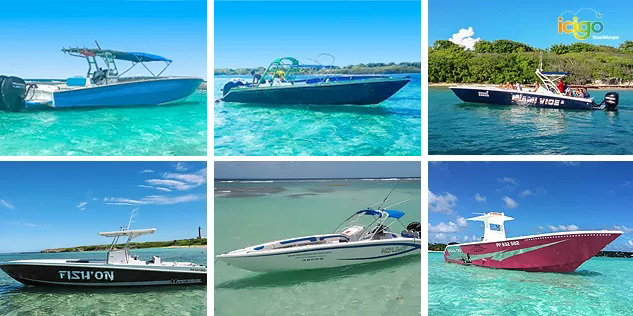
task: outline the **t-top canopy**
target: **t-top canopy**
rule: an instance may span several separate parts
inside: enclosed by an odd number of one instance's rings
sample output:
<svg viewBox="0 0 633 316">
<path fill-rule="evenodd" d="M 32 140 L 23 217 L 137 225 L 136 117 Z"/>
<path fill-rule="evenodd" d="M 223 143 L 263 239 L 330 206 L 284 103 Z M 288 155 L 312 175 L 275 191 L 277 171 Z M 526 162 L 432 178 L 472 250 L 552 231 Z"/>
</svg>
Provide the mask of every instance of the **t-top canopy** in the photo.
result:
<svg viewBox="0 0 633 316">
<path fill-rule="evenodd" d="M 100 232 L 99 234 L 100 236 L 109 237 L 115 237 L 126 236 L 137 237 L 143 235 L 147 235 L 155 233 L 156 229 L 152 228 L 150 229 L 128 230 L 117 231 L 109 232 Z"/>
<path fill-rule="evenodd" d="M 570 73 L 564 72 L 541 72 L 541 74 L 546 75 L 552 75 L 565 76 L 569 74 Z"/>
<path fill-rule="evenodd" d="M 163 61 L 168 63 L 172 63 L 172 60 L 156 55 L 140 52 L 126 52 L 111 50 L 96 49 L 80 48 L 65 48 L 61 50 L 66 53 L 73 53 L 82 55 L 87 57 L 90 56 L 104 56 L 109 53 L 114 59 L 123 60 L 133 62 L 144 62 Z"/>
<path fill-rule="evenodd" d="M 382 216 L 383 212 L 387 213 L 388 216 L 393 218 L 398 219 L 405 215 L 405 213 L 401 211 L 393 210 L 383 210 L 383 211 L 367 209 L 368 210 L 361 210 L 356 213 L 357 214 L 374 215 L 378 216 Z"/>
</svg>

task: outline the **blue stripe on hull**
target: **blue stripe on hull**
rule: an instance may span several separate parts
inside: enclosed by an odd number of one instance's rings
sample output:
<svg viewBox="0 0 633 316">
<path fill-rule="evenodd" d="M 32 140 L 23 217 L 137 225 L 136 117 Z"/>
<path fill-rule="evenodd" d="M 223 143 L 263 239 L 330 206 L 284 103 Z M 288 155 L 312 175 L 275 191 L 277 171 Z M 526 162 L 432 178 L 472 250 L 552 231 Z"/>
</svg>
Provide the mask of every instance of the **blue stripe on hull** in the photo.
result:
<svg viewBox="0 0 633 316">
<path fill-rule="evenodd" d="M 194 93 L 202 81 L 202 79 L 192 78 L 188 79 L 163 79 L 131 82 L 71 90 L 54 93 L 54 108 L 69 107 L 115 106 L 146 105 L 156 105 L 170 102 L 185 98 Z"/>
<path fill-rule="evenodd" d="M 250 256 L 245 256 L 248 258 L 257 257 L 272 256 L 293 254 L 317 251 L 321 251 L 339 249 L 361 248 L 368 247 L 374 247 L 397 246 L 406 246 L 413 247 L 413 249 L 418 249 L 422 247 L 418 244 L 406 243 L 401 242 L 399 243 L 389 243 L 366 245 L 345 246 L 333 247 L 320 247 L 317 249 L 303 250 L 286 252 L 274 254 L 262 254 Z"/>
</svg>

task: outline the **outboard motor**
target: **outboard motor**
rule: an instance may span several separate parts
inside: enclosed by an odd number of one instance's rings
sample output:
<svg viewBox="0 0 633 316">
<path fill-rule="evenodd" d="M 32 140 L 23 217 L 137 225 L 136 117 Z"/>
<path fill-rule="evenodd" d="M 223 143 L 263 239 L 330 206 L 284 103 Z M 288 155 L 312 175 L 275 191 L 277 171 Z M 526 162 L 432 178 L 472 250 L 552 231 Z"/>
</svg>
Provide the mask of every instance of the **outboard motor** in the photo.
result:
<svg viewBox="0 0 633 316">
<path fill-rule="evenodd" d="M 605 96 L 604 100 L 603 101 L 606 105 L 606 109 L 612 111 L 616 110 L 617 107 L 619 103 L 619 93 L 615 92 L 608 92 Z"/>
<path fill-rule="evenodd" d="M 240 80 L 238 80 L 232 79 L 232 80 L 228 82 L 224 85 L 222 90 L 223 92 L 223 96 L 225 96 L 231 89 L 235 87 L 240 86 L 246 85 L 247 84 Z"/>
<path fill-rule="evenodd" d="M 4 109 L 15 112 L 23 110 L 25 106 L 26 82 L 22 79 L 17 77 L 5 77 L 0 79 L 0 109 Z"/>
<path fill-rule="evenodd" d="M 406 229 L 407 230 L 402 233 L 403 236 L 413 238 L 420 238 L 421 236 L 421 224 L 418 222 L 411 222 L 411 223 L 407 225 Z"/>
</svg>

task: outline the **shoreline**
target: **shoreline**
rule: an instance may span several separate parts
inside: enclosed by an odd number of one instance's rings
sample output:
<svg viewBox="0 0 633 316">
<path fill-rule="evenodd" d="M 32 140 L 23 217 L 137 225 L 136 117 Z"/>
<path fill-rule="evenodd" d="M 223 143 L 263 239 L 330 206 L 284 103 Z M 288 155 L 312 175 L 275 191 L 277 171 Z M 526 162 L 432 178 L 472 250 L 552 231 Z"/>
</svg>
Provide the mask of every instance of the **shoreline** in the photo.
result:
<svg viewBox="0 0 633 316">
<path fill-rule="evenodd" d="M 633 85 L 628 85 L 624 86 L 620 85 L 571 85 L 570 87 L 574 88 L 581 87 L 586 88 L 592 90 L 633 90 Z M 494 86 L 498 86 L 494 84 L 484 83 L 427 83 L 428 87 L 446 87 L 464 85 L 477 85 Z M 523 85 L 523 87 L 528 88 L 532 88 L 534 85 Z"/>
</svg>

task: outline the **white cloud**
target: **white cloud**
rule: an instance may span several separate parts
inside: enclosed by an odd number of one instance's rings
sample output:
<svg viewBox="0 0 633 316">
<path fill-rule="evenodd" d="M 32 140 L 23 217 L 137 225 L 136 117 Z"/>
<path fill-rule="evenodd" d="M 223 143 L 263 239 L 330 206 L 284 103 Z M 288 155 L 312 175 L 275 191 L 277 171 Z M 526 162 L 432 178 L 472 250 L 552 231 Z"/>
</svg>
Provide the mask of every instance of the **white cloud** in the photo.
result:
<svg viewBox="0 0 633 316">
<path fill-rule="evenodd" d="M 547 225 L 547 228 L 551 231 L 557 232 L 560 231 L 574 231 L 578 230 L 578 226 L 571 224 L 569 225 L 557 225 L 559 226 L 551 225 Z"/>
<path fill-rule="evenodd" d="M 560 163 L 566 166 L 573 166 L 573 167 L 581 165 L 580 164 L 580 162 L 576 161 L 561 161 Z"/>
<path fill-rule="evenodd" d="M 502 177 L 497 179 L 497 182 L 510 184 L 512 185 L 516 185 L 520 182 L 517 179 L 509 177 Z"/>
<path fill-rule="evenodd" d="M 472 27 L 467 28 L 469 29 L 460 29 L 457 33 L 453 34 L 449 41 L 462 47 L 468 50 L 474 50 L 475 43 L 476 43 L 482 40 L 479 38 L 473 38 L 474 34 L 474 31 Z"/>
<path fill-rule="evenodd" d="M 487 200 L 487 198 L 486 197 L 481 195 L 478 193 L 476 193 L 474 197 L 476 201 L 481 202 L 486 202 Z"/>
<path fill-rule="evenodd" d="M 520 193 L 521 198 L 522 197 L 526 197 L 532 195 L 532 191 L 528 189 L 525 190 Z"/>
<path fill-rule="evenodd" d="M 443 222 L 438 223 L 440 224 L 435 225 L 435 226 L 429 223 L 428 226 L 428 232 L 431 233 L 451 233 L 458 232 L 461 228 L 456 224 L 454 222 L 450 222 L 447 224 Z"/>
<path fill-rule="evenodd" d="M 626 246 L 633 247 L 633 241 L 631 240 L 627 240 L 626 244 L 628 245 Z"/>
<path fill-rule="evenodd" d="M 167 205 L 190 202 L 198 201 L 203 200 L 206 198 L 204 194 L 191 194 L 187 195 L 175 196 L 155 195 L 147 196 L 137 200 L 125 198 L 117 198 L 115 197 L 105 198 L 104 201 L 106 204 L 115 205 Z"/>
<path fill-rule="evenodd" d="M 156 171 L 150 169 L 146 169 L 139 172 L 142 173 L 152 173 Z"/>
<path fill-rule="evenodd" d="M 15 207 L 7 201 L 3 199 L 0 199 L 0 206 L 10 209 L 14 209 Z"/>
<path fill-rule="evenodd" d="M 166 192 L 172 192 L 173 190 L 167 188 L 154 186 L 142 185 L 136 185 L 139 187 L 145 188 L 154 189 Z"/>
<path fill-rule="evenodd" d="M 468 225 L 468 224 L 467 220 L 463 217 L 458 217 L 456 221 L 458 226 L 464 228 L 462 227 L 467 227 Z"/>
<path fill-rule="evenodd" d="M 81 211 L 87 210 L 86 209 L 86 205 L 87 207 L 88 202 L 87 202 L 83 201 L 85 202 L 80 202 L 76 207 Z"/>
<path fill-rule="evenodd" d="M 198 187 L 206 183 L 206 167 L 196 172 L 190 173 L 166 173 L 162 175 L 164 177 L 161 179 L 151 179 L 144 181 L 147 183 L 151 185 L 151 186 L 177 190 L 182 191 L 187 190 Z"/>
<path fill-rule="evenodd" d="M 430 190 L 428 192 L 429 198 L 428 202 L 429 206 L 429 210 L 432 212 L 436 212 L 445 213 L 449 214 L 453 212 L 452 208 L 456 206 L 458 199 L 457 197 L 447 192 L 443 194 L 437 195 L 433 194 Z"/>
<path fill-rule="evenodd" d="M 469 236 L 467 235 L 465 235 L 463 239 L 464 241 L 468 241 L 469 240 Z"/>
<path fill-rule="evenodd" d="M 618 230 L 622 231 L 626 233 L 633 232 L 633 228 L 630 228 L 623 225 L 614 225 L 614 228 Z"/>
<path fill-rule="evenodd" d="M 516 201 L 511 198 L 507 196 L 502 197 L 502 199 L 504 202 L 506 206 L 506 207 L 511 208 L 515 208 L 519 205 Z"/>
<path fill-rule="evenodd" d="M 180 172 L 185 171 L 188 169 L 187 165 L 183 162 L 177 162 L 175 166 L 174 167 L 175 170 Z"/>
</svg>

